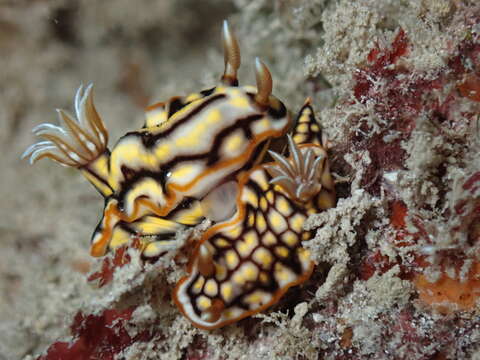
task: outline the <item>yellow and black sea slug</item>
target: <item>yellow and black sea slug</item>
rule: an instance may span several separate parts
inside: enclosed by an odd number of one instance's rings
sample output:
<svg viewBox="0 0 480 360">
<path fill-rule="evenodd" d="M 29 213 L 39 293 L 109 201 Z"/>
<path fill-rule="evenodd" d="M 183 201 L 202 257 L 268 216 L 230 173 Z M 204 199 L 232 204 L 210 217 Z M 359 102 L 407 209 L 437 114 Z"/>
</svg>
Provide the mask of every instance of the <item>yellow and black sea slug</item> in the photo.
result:
<svg viewBox="0 0 480 360">
<path fill-rule="evenodd" d="M 257 86 L 238 87 L 237 72 L 240 65 L 240 52 L 236 39 L 225 21 L 223 31 L 223 40 L 225 52 L 225 70 L 219 86 L 182 97 L 175 97 L 164 103 L 159 103 L 147 108 L 144 128 L 126 134 L 117 142 L 111 151 L 107 148 L 108 133 L 94 106 L 92 94 L 92 85 L 78 90 L 74 100 L 76 119 L 63 110 L 57 111 L 63 127 L 47 123 L 35 127 L 33 133 L 45 140 L 32 145 L 24 154 L 32 163 L 42 158 L 48 157 L 64 165 L 78 168 L 105 198 L 105 206 L 102 218 L 92 237 L 91 252 L 92 256 L 103 256 L 109 248 L 116 248 L 128 242 L 132 235 L 150 235 L 159 239 L 145 245 L 145 256 L 156 256 L 162 249 L 162 240 L 171 238 L 176 231 L 186 226 L 196 225 L 204 218 L 211 207 L 201 205 L 200 200 L 227 181 L 235 179 L 235 175 L 261 161 L 272 138 L 282 137 L 291 126 L 291 120 L 283 103 L 271 94 L 272 86 L 271 76 L 266 66 L 257 59 L 255 66 Z"/>
<path fill-rule="evenodd" d="M 240 176 L 236 210 L 232 217 L 216 224 L 205 232 L 190 261 L 187 276 L 180 280 L 174 292 L 174 300 L 182 312 L 198 327 L 206 329 L 218 328 L 264 310 L 276 302 L 290 287 L 303 282 L 310 276 L 314 266 L 309 253 L 302 245 L 302 241 L 308 241 L 314 235 L 309 231 L 303 230 L 303 224 L 309 215 L 333 207 L 335 203 L 334 183 L 330 174 L 326 151 L 322 145 L 321 132 L 313 116 L 313 110 L 307 101 L 300 113 L 293 137 L 288 134 L 288 158 L 274 152 L 269 152 L 275 161 L 258 165 Z"/>
</svg>

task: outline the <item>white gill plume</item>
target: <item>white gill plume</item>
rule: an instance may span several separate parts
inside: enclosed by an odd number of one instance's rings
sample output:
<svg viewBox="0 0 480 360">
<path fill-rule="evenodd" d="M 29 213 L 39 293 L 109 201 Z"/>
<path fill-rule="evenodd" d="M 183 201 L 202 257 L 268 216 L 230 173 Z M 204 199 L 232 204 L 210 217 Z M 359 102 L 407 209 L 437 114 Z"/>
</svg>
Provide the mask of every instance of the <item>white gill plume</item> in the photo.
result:
<svg viewBox="0 0 480 360">
<path fill-rule="evenodd" d="M 48 123 L 44 123 L 37 126 L 32 130 L 34 134 L 45 140 L 37 142 L 31 146 L 23 153 L 22 158 L 28 157 L 31 164 L 43 158 L 47 157 L 52 159 L 65 166 L 77 167 L 81 167 L 93 161 L 106 150 L 108 139 L 108 133 L 94 106 L 93 100 L 92 83 L 85 88 L 81 85 L 76 93 L 74 101 L 76 120 L 64 110 L 57 109 L 58 116 L 63 126 L 59 126 Z"/>
<path fill-rule="evenodd" d="M 275 161 L 275 165 L 268 165 L 267 170 L 273 178 L 270 182 L 280 186 L 289 194 L 292 199 L 301 202 L 307 201 L 321 190 L 321 176 L 323 171 L 324 161 L 326 157 L 323 153 L 319 155 L 316 154 L 314 148 L 308 147 L 301 149 L 297 146 L 290 135 L 288 135 L 288 142 L 290 157 L 289 159 L 275 152 L 268 151 Z"/>
</svg>

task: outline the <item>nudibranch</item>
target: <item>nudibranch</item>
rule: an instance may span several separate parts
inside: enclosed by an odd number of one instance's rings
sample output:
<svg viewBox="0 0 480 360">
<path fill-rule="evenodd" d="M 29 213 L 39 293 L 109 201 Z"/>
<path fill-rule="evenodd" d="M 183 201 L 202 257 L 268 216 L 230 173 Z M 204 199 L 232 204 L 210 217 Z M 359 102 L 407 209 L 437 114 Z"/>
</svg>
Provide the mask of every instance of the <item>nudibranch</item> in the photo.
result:
<svg viewBox="0 0 480 360">
<path fill-rule="evenodd" d="M 314 264 L 302 242 L 310 240 L 314 235 L 302 227 L 309 215 L 335 206 L 335 191 L 321 129 L 315 118 L 311 102 L 307 100 L 293 124 L 284 104 L 272 94 L 272 78 L 266 66 L 257 59 L 255 65 L 257 86 L 239 86 L 236 73 L 240 65 L 240 52 L 236 38 L 225 21 L 223 31 L 225 68 L 220 85 L 183 97 L 173 97 L 168 101 L 147 107 L 144 128 L 125 134 L 110 151 L 107 146 L 108 132 L 94 105 L 91 85 L 77 91 L 74 102 L 75 117 L 62 110 L 57 111 L 63 127 L 51 124 L 42 124 L 34 128 L 34 134 L 44 139 L 28 148 L 22 156 L 29 157 L 31 163 L 43 158 L 49 158 L 63 165 L 77 168 L 106 200 L 103 215 L 93 235 L 90 252 L 94 256 L 103 256 L 108 250 L 140 242 L 144 257 L 156 257 L 169 250 L 176 231 L 196 225 L 207 217 L 214 223 L 195 244 L 187 266 L 187 275 L 178 282 L 173 294 L 174 301 L 181 311 L 195 326 L 205 329 L 218 328 L 259 312 L 276 303 L 289 288 L 306 280 L 313 270 Z"/>
<path fill-rule="evenodd" d="M 145 240 L 143 251 L 145 256 L 156 256 L 162 253 L 177 230 L 197 224 L 206 217 L 219 221 L 232 213 L 217 210 L 219 204 L 223 206 L 225 198 L 235 199 L 237 187 L 235 183 L 236 175 L 250 168 L 261 161 L 272 139 L 284 136 L 291 126 L 291 119 L 284 104 L 272 95 L 272 80 L 268 68 L 257 58 L 255 66 L 257 87 L 238 86 L 237 71 L 240 65 L 240 52 L 236 38 L 229 28 L 228 23 L 224 21 L 223 34 L 225 69 L 219 86 L 181 97 L 174 97 L 164 103 L 158 103 L 147 108 L 145 125 L 139 130 L 127 133 L 116 144 L 111 151 L 107 148 L 108 132 L 93 103 L 92 86 L 78 89 L 74 102 L 76 119 L 63 110 L 57 110 L 63 127 L 50 124 L 42 124 L 33 129 L 34 134 L 44 139 L 28 148 L 23 156 L 29 157 L 31 163 L 47 157 L 63 165 L 78 168 L 81 172 L 106 199 L 103 215 L 92 237 L 90 253 L 94 256 L 102 256 L 110 249 L 125 245 L 134 236 L 156 240 Z"/>
<path fill-rule="evenodd" d="M 308 100 L 301 111 L 292 137 L 288 136 L 288 148 L 290 155 L 288 159 L 277 153 L 269 151 L 275 161 L 258 165 L 240 176 L 236 212 L 231 218 L 216 224 L 205 232 L 189 264 L 188 275 L 180 280 L 174 292 L 174 300 L 184 315 L 198 327 L 208 329 L 221 327 L 264 310 L 276 302 L 290 287 L 303 282 L 310 276 L 314 266 L 308 250 L 302 247 L 302 242 L 312 238 L 311 232 L 303 230 L 303 225 L 308 215 L 333 207 L 335 203 L 334 183 L 330 174 L 326 151 L 322 145 L 321 131 L 314 117 L 311 105 Z"/>
</svg>

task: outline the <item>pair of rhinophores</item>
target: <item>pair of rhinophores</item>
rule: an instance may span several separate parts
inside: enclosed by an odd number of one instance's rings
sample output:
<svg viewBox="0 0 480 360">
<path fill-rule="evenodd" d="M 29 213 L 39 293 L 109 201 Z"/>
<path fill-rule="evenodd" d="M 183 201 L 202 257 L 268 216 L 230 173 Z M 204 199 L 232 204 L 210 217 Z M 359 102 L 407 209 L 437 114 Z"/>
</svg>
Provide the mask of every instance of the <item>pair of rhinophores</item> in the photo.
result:
<svg viewBox="0 0 480 360">
<path fill-rule="evenodd" d="M 140 238 L 144 257 L 157 257 L 169 250 L 177 231 L 197 225 L 207 217 L 214 223 L 196 243 L 187 268 L 187 275 L 178 282 L 172 297 L 180 310 L 195 326 L 206 329 L 218 328 L 261 311 L 273 304 L 291 287 L 306 280 L 314 268 L 308 252 L 301 243 L 312 238 L 311 232 L 302 230 L 307 216 L 335 205 L 335 193 L 321 131 L 308 99 L 293 124 L 284 104 L 272 94 L 272 80 L 268 68 L 257 58 L 255 65 L 257 87 L 238 85 L 237 72 L 240 65 L 240 52 L 236 38 L 225 21 L 223 28 L 225 69 L 219 86 L 147 107 L 144 128 L 125 134 L 110 151 L 107 147 L 108 133 L 94 106 L 91 86 L 79 88 L 74 100 L 76 119 L 63 110 L 57 110 L 63 127 L 45 123 L 33 128 L 34 134 L 44 139 L 28 148 L 24 154 L 32 163 L 46 157 L 79 170 L 106 199 L 103 215 L 92 237 L 90 253 L 94 256 L 103 256 L 110 250 L 127 245 L 135 238 Z"/>
</svg>

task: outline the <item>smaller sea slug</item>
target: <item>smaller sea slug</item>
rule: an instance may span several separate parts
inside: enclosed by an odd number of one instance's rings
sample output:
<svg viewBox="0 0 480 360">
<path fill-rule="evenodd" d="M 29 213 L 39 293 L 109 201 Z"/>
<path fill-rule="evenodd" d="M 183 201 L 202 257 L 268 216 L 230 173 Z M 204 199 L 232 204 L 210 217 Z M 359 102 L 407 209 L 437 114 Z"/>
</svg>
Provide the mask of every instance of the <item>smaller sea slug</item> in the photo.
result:
<svg viewBox="0 0 480 360">
<path fill-rule="evenodd" d="M 174 292 L 174 300 L 182 312 L 198 327 L 205 329 L 218 328 L 264 310 L 276 302 L 290 287 L 303 282 L 310 276 L 314 265 L 307 250 L 302 247 L 302 241 L 311 240 L 313 233 L 303 230 L 304 221 L 310 215 L 334 206 L 335 202 L 334 182 L 330 174 L 326 151 L 322 146 L 321 131 L 313 115 L 313 111 L 308 100 L 300 112 L 293 136 L 288 136 L 288 148 L 290 155 L 288 159 L 274 152 L 269 152 L 276 161 L 259 165 L 240 176 L 236 212 L 233 217 L 215 225 L 205 233 L 191 259 L 188 269 L 189 275 L 180 280 Z"/>
</svg>

